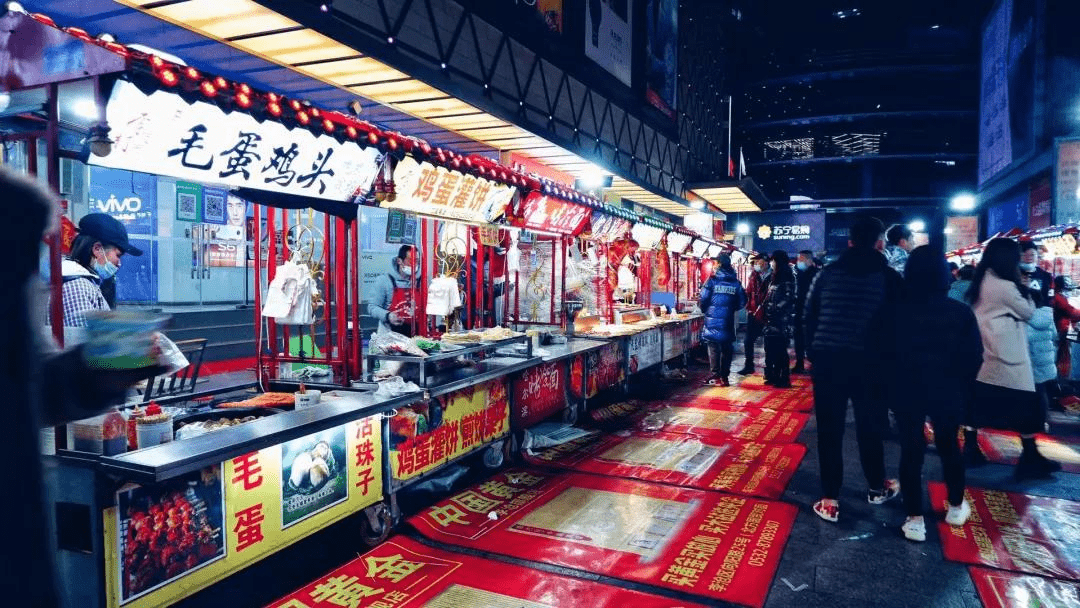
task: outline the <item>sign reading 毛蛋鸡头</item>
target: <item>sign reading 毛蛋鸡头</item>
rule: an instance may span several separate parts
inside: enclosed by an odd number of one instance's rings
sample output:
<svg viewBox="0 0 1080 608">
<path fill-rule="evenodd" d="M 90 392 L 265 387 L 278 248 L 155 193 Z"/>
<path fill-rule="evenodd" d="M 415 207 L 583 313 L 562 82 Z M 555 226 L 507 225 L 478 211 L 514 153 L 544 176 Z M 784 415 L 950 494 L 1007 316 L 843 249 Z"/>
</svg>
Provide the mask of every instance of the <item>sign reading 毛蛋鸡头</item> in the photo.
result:
<svg viewBox="0 0 1080 608">
<path fill-rule="evenodd" d="M 136 168 L 149 173 L 205 183 L 247 188 L 340 201 L 350 201 L 371 186 L 377 171 L 379 152 L 373 148 L 363 148 L 300 128 L 290 129 L 272 119 L 261 122 L 242 112 L 226 113 L 216 105 L 199 101 L 189 104 L 177 95 L 164 91 L 145 94 L 128 81 L 118 81 L 113 90 L 106 110 L 111 136 L 115 141 L 112 152 L 106 157 L 92 156 L 90 162 L 102 166 L 120 168 Z"/>
</svg>

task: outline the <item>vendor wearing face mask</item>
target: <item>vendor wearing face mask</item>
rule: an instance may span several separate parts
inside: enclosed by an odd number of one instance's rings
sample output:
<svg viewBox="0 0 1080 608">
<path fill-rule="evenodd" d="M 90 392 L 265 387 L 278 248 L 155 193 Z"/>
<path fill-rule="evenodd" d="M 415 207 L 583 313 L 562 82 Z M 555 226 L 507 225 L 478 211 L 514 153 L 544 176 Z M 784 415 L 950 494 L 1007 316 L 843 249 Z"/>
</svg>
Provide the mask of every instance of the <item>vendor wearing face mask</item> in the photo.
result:
<svg viewBox="0 0 1080 608">
<path fill-rule="evenodd" d="M 765 314 L 764 302 L 772 280 L 772 273 L 768 257 L 761 254 L 756 254 L 751 259 L 753 270 L 746 289 L 747 295 L 747 323 L 744 350 L 745 356 L 744 367 L 738 373 L 742 375 L 752 375 L 755 370 L 754 362 L 756 341 L 762 334 L 764 328 Z"/>
<path fill-rule="evenodd" d="M 1034 241 L 1024 240 L 1019 242 L 1021 250 L 1021 260 L 1020 269 L 1022 273 L 1030 277 L 1030 289 L 1039 293 L 1041 297 L 1038 301 L 1044 305 L 1050 301 L 1050 292 L 1053 286 L 1053 278 L 1051 274 L 1038 266 L 1039 258 L 1039 247 Z"/>
<path fill-rule="evenodd" d="M 407 336 L 412 336 L 412 322 L 414 314 L 412 287 L 416 278 L 416 249 L 411 245 L 404 245 L 399 249 L 398 254 L 391 262 L 392 266 L 391 272 L 376 279 L 373 291 L 373 296 L 368 303 L 369 313 L 378 319 L 381 328 L 386 328 Z"/>
<path fill-rule="evenodd" d="M 61 269 L 63 278 L 62 295 L 64 315 L 63 326 L 70 328 L 80 328 L 86 325 L 86 313 L 95 310 L 111 310 L 115 305 L 115 275 L 121 265 L 121 258 L 126 254 L 141 256 L 143 252 L 130 244 L 125 227 L 113 217 L 99 212 L 85 215 L 79 222 L 79 233 L 74 240 L 69 256 L 62 261 Z"/>
</svg>

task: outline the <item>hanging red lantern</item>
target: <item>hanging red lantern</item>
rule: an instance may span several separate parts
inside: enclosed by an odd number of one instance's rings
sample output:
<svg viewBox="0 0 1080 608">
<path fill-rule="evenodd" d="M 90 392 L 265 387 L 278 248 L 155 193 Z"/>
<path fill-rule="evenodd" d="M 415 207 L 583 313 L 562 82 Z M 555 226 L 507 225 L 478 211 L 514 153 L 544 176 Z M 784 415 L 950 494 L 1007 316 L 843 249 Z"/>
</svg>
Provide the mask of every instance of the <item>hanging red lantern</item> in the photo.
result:
<svg viewBox="0 0 1080 608">
<path fill-rule="evenodd" d="M 310 117 L 308 113 L 304 111 L 299 111 L 296 115 L 297 121 L 302 125 L 307 127 L 310 123 Z"/>
<path fill-rule="evenodd" d="M 235 96 L 234 99 L 237 106 L 244 109 L 248 109 L 251 107 L 252 103 L 250 95 L 242 92 L 238 92 Z"/>
<path fill-rule="evenodd" d="M 357 139 L 358 135 L 358 132 L 356 128 L 350 125 L 346 127 L 345 132 L 348 137 L 353 140 Z"/>
<path fill-rule="evenodd" d="M 279 103 L 275 101 L 268 102 L 266 107 L 268 113 L 275 117 L 280 117 L 282 114 L 282 109 Z"/>
<path fill-rule="evenodd" d="M 217 89 L 212 82 L 208 80 L 204 80 L 200 85 L 200 90 L 206 97 L 211 98 L 215 97 L 217 93 Z"/>
<path fill-rule="evenodd" d="M 335 126 L 333 122 L 328 119 L 324 119 L 322 123 L 323 128 L 326 133 L 330 134 L 334 132 Z"/>
<path fill-rule="evenodd" d="M 184 74 L 186 78 L 192 81 L 197 81 L 201 79 L 201 74 L 196 68 L 192 67 L 188 67 L 184 69 Z"/>
</svg>

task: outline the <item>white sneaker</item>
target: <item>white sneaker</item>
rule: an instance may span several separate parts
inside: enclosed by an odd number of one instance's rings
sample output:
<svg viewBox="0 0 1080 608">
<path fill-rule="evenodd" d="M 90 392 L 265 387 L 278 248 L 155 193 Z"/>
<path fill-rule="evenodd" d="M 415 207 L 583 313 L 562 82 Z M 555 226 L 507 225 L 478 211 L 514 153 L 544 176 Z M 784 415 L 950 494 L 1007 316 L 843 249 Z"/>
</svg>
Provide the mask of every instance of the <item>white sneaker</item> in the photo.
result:
<svg viewBox="0 0 1080 608">
<path fill-rule="evenodd" d="M 925 542 L 926 538 L 926 528 L 924 518 L 920 516 L 907 518 L 901 529 L 906 539 L 915 542 Z"/>
<path fill-rule="evenodd" d="M 968 519 L 971 513 L 971 508 L 967 501 L 963 500 L 959 506 L 949 506 L 947 513 L 944 520 L 951 526 L 960 527 L 964 525 Z"/>
</svg>

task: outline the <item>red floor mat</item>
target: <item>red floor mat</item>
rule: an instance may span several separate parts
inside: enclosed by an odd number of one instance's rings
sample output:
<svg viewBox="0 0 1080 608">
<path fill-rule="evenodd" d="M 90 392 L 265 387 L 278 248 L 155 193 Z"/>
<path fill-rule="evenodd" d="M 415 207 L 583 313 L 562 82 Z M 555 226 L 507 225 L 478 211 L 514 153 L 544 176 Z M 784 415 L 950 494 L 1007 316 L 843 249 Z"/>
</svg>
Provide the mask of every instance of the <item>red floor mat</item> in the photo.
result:
<svg viewBox="0 0 1080 608">
<path fill-rule="evenodd" d="M 760 375 L 752 375 L 744 378 L 738 385 L 746 388 L 752 388 L 770 390 L 775 390 L 764 383 L 764 376 Z M 793 389 L 810 389 L 812 386 L 812 381 L 809 375 L 794 375 L 790 378 Z M 787 389 L 774 389 L 777 390 L 789 390 Z"/>
<path fill-rule="evenodd" d="M 1021 452 L 1021 442 L 1019 434 L 1005 431 L 987 430 L 980 430 L 978 434 L 979 446 L 990 462 L 1006 464 L 1015 464 Z M 1036 440 L 1039 451 L 1046 457 L 1061 463 L 1064 471 L 1075 473 L 1080 473 L 1080 443 L 1046 435 L 1038 435 Z"/>
<path fill-rule="evenodd" d="M 409 518 L 408 523 L 428 538 L 470 548 L 571 568 L 611 577 L 648 584 L 755 607 L 762 607 L 798 510 L 789 504 L 634 481 L 582 474 L 550 474 L 528 471 L 507 471 Z"/>
<path fill-rule="evenodd" d="M 763 444 L 693 436 L 675 433 L 628 432 L 580 439 L 526 456 L 528 462 L 542 466 L 554 466 L 580 472 L 656 482 L 705 490 L 714 490 L 767 498 L 779 498 L 805 455 L 806 447 L 799 444 Z"/>
<path fill-rule="evenodd" d="M 646 416 L 642 424 L 649 429 L 654 424 L 663 424 L 662 430 L 666 432 L 690 434 L 713 439 L 790 443 L 795 441 L 809 419 L 809 414 L 789 411 L 780 411 L 750 406 L 743 407 L 731 406 L 699 407 L 689 404 L 675 404 L 660 408 Z"/>
<path fill-rule="evenodd" d="M 589 581 L 544 572 L 524 567 L 432 548 L 404 536 L 397 536 L 299 590 L 271 604 L 269 608 L 338 608 L 350 606 L 408 608 L 471 608 L 503 606 L 517 608 L 574 608 L 585 606 L 600 608 L 699 608 L 700 604 L 694 604 Z"/>
<path fill-rule="evenodd" d="M 704 387 L 693 391 L 671 397 L 674 402 L 691 402 L 700 407 L 706 407 L 710 405 L 731 406 L 744 406 L 749 405 L 777 410 L 808 412 L 813 409 L 813 395 L 811 391 L 804 389 L 751 389 L 739 387 Z"/>
<path fill-rule="evenodd" d="M 963 528 L 953 528 L 944 522 L 943 515 L 947 502 L 945 485 L 939 482 L 931 482 L 929 486 L 931 503 L 940 516 L 938 524 L 946 559 L 953 561 L 1057 578 L 1080 580 L 1080 502 L 969 487 L 966 496 L 972 507 L 972 517 Z"/>
<path fill-rule="evenodd" d="M 970 573 L 984 608 L 1030 608 L 1035 607 L 1058 608 L 1074 608 L 1080 605 L 1080 584 L 1005 571 L 976 567 L 970 567 Z"/>
</svg>

